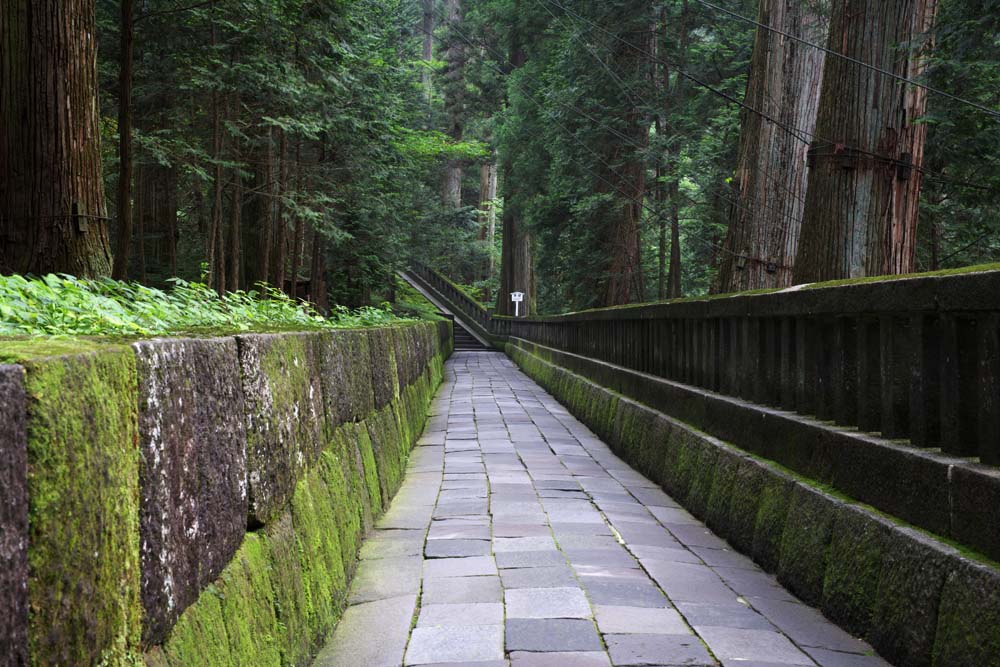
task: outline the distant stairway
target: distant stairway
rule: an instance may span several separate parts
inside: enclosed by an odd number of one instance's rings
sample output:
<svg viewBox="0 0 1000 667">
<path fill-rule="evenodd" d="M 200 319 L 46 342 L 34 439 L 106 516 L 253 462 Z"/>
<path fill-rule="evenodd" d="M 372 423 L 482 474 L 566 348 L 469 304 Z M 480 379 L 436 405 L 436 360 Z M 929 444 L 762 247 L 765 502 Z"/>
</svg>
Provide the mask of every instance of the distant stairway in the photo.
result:
<svg viewBox="0 0 1000 667">
<path fill-rule="evenodd" d="M 490 349 L 485 346 L 475 337 L 457 320 L 453 320 L 454 326 L 454 335 L 455 351 L 487 351 Z"/>
</svg>

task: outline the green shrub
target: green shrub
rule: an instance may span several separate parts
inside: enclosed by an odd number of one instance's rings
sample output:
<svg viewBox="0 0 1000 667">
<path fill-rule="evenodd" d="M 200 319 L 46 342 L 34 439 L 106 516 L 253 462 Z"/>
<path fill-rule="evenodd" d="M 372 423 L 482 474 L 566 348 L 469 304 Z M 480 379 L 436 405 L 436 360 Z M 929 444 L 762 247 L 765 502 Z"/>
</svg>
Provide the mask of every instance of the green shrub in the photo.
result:
<svg viewBox="0 0 1000 667">
<path fill-rule="evenodd" d="M 174 279 L 172 289 L 165 291 L 137 284 L 106 279 L 87 280 L 65 275 L 50 275 L 40 278 L 0 275 L 0 335 L 74 335 L 153 336 L 205 330 L 245 331 L 267 329 L 299 329 L 372 326 L 400 321 L 389 309 L 367 307 L 353 311 L 337 306 L 329 317 L 323 317 L 308 304 L 291 298 L 266 284 L 248 292 L 236 291 L 221 297 L 205 285 Z"/>
</svg>

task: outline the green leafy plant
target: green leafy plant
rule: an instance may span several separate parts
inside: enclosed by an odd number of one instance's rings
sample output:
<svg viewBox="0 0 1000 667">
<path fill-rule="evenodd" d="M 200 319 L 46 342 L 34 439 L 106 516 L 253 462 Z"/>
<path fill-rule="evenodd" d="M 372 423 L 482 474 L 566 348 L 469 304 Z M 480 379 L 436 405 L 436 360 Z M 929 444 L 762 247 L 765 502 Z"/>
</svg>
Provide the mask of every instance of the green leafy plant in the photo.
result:
<svg viewBox="0 0 1000 667">
<path fill-rule="evenodd" d="M 172 289 L 162 290 L 134 283 L 109 280 L 86 280 L 67 275 L 50 275 L 40 278 L 0 275 L 0 335 L 154 336 L 202 330 L 242 331 L 268 329 L 303 329 L 378 326 L 402 321 L 385 305 L 352 310 L 337 306 L 329 317 L 324 317 L 308 304 L 294 299 L 267 285 L 259 285 L 256 290 L 231 292 L 222 297 L 203 284 L 174 279 Z"/>
</svg>

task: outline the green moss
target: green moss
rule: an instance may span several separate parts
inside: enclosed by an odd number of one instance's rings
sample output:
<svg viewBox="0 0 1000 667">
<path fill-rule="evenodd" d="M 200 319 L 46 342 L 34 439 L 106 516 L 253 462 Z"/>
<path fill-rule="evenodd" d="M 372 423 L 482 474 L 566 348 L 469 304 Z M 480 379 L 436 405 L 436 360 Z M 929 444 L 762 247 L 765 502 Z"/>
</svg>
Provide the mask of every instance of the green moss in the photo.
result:
<svg viewBox="0 0 1000 667">
<path fill-rule="evenodd" d="M 782 535 L 778 571 L 778 580 L 809 604 L 818 606 L 823 598 L 824 575 L 826 571 L 827 555 L 834 518 L 839 506 L 836 501 L 806 486 L 796 485 L 792 492 L 787 517 Z"/>
<path fill-rule="evenodd" d="M 422 430 L 428 405 L 443 375 L 443 359 L 436 353 L 396 401 L 369 415 L 365 422 L 346 423 L 334 429 L 316 465 L 296 484 L 289 510 L 282 513 L 261 532 L 247 535 L 238 553 L 211 589 L 184 613 L 163 649 L 171 667 L 180 665 L 285 667 L 308 664 L 316 646 L 328 635 L 345 606 L 349 580 L 364 531 L 398 487 L 409 448 Z M 288 376 L 286 369 L 268 368 L 268 372 Z M 378 434 L 375 447 L 369 431 Z"/>
<path fill-rule="evenodd" d="M 321 457 L 319 472 L 324 482 L 336 512 L 337 531 L 340 536 L 341 558 L 346 574 L 350 574 L 353 570 L 354 561 L 367 524 L 371 522 L 371 513 L 367 490 L 364 483 L 364 473 L 355 447 L 339 433 L 333 444 Z M 347 429 L 339 429 L 342 434 Z"/>
<path fill-rule="evenodd" d="M 856 509 L 847 507 L 838 512 L 833 525 L 823 585 L 823 610 L 826 615 L 850 632 L 863 637 L 870 630 L 881 565 L 891 526 L 888 522 L 872 521 L 870 517 Z"/>
<path fill-rule="evenodd" d="M 30 563 L 29 591 L 30 607 L 29 648 L 34 664 L 91 664 L 122 665 L 137 662 L 141 625 L 139 555 L 137 412 L 138 398 L 134 358 L 129 348 L 110 348 L 97 353 L 40 359 L 26 362 L 26 387 L 29 397 L 28 431 Z"/>
<path fill-rule="evenodd" d="M 948 276 L 1000 270 L 1000 263 L 990 263 L 965 267 L 941 270 L 929 272 L 878 276 L 871 276 L 814 283 L 803 286 L 803 289 L 819 289 L 851 285 L 895 281 L 907 279 Z"/>
<path fill-rule="evenodd" d="M 787 517 L 792 487 L 791 480 L 780 477 L 767 477 L 761 489 L 753 540 L 753 558 L 766 570 L 773 572 L 777 570 L 780 557 L 782 538 Z"/>
<path fill-rule="evenodd" d="M 229 667 L 233 664 L 230 660 L 229 643 L 222 611 L 222 602 L 219 590 L 213 585 L 204 590 L 195 604 L 190 607 L 178 620 L 164 646 L 164 652 L 170 667 L 189 667 L 194 664 L 203 667 Z"/>
<path fill-rule="evenodd" d="M 290 512 L 286 512 L 276 521 L 266 527 L 262 536 L 269 563 L 282 665 L 302 665 L 308 661 L 312 652 L 312 639 L 308 623 L 309 604 L 306 596 L 304 579 L 299 550 Z"/>
<path fill-rule="evenodd" d="M 706 508 L 706 523 L 712 530 L 721 535 L 728 536 L 730 532 L 731 504 L 737 481 L 737 470 L 741 459 L 733 450 L 723 449 L 719 453 Z"/>
<path fill-rule="evenodd" d="M 50 338 L 46 337 L 26 338 L 0 338 L 2 345 L 0 349 L 0 363 L 14 363 L 47 357 L 87 353 L 110 347 L 106 344 L 91 340 L 75 338 Z"/>
<path fill-rule="evenodd" d="M 306 476 L 297 486 L 292 503 L 292 519 L 300 561 L 307 619 L 313 643 L 317 643 L 328 633 L 343 607 L 346 590 L 346 576 L 343 564 L 336 513 L 348 508 L 336 508 L 320 475 L 315 471 Z"/>
<path fill-rule="evenodd" d="M 250 533 L 246 535 L 243 543 L 233 560 L 223 572 L 217 584 L 222 602 L 222 615 L 229 643 L 230 664 L 241 667 L 281 667 L 281 655 L 278 644 L 278 627 L 270 575 L 270 566 L 263 541 L 257 534 Z"/>
</svg>

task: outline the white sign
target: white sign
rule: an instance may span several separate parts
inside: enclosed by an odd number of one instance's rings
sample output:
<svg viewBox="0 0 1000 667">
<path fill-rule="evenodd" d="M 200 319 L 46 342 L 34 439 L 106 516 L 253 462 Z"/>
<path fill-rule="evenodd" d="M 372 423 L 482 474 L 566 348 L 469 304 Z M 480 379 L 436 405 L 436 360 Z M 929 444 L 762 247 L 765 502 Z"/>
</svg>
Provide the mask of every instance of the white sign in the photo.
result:
<svg viewBox="0 0 1000 667">
<path fill-rule="evenodd" d="M 520 303 L 524 301 L 524 292 L 511 292 L 511 299 L 515 304 L 515 317 L 519 317 L 519 307 Z"/>
</svg>

